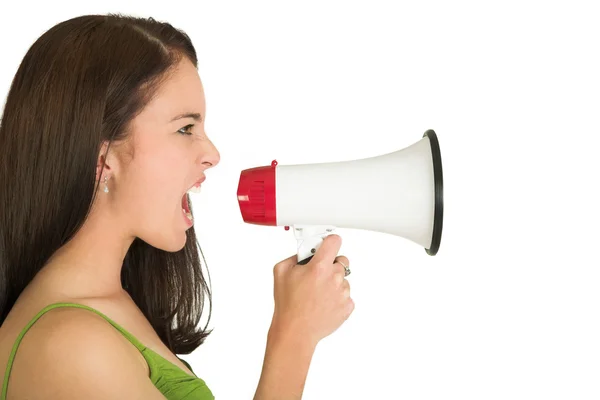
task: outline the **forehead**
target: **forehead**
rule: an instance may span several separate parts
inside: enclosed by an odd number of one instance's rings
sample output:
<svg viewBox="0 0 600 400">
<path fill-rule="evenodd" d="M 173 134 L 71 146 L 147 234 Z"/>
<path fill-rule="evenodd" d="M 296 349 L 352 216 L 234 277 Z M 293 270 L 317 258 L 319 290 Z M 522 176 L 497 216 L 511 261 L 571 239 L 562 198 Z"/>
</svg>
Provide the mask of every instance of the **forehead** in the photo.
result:
<svg viewBox="0 0 600 400">
<path fill-rule="evenodd" d="M 167 124 L 176 115 L 186 112 L 199 112 L 204 118 L 205 108 L 205 99 L 203 86 L 197 70 L 194 66 L 188 59 L 184 57 L 174 70 L 170 73 L 168 78 L 163 81 L 157 90 L 154 97 L 148 104 L 139 116 L 149 123 Z"/>
</svg>

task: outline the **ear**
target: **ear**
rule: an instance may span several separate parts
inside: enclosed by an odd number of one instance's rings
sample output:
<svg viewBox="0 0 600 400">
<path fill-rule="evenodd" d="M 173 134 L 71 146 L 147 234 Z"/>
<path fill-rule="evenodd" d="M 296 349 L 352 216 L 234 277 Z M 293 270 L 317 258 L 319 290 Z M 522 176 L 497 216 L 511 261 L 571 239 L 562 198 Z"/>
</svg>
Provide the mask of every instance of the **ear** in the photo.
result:
<svg viewBox="0 0 600 400">
<path fill-rule="evenodd" d="M 105 140 L 102 145 L 98 154 L 96 172 L 96 181 L 100 180 L 104 180 L 105 177 L 110 177 L 114 172 L 114 168 L 113 164 L 117 165 L 112 161 L 116 159 L 112 155 L 114 152 L 114 146 L 111 144 L 108 155 L 107 152 L 109 142 Z"/>
</svg>

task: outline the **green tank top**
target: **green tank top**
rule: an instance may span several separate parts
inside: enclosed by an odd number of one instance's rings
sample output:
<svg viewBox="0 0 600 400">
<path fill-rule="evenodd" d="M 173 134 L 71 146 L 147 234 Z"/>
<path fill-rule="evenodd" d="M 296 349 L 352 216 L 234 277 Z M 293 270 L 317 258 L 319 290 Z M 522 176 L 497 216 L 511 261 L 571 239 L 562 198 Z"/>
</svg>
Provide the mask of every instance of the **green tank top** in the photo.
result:
<svg viewBox="0 0 600 400">
<path fill-rule="evenodd" d="M 203 380 L 196 376 L 189 364 L 178 357 L 194 374 L 193 377 L 174 364 L 144 345 L 131 334 L 119 325 L 102 313 L 90 307 L 81 304 L 60 302 L 48 305 L 43 309 L 24 327 L 13 346 L 8 362 L 0 396 L 0 400 L 6 400 L 6 396 L 7 392 L 10 373 L 17 349 L 23 337 L 27 331 L 45 312 L 58 307 L 73 307 L 86 309 L 100 315 L 124 335 L 141 353 L 149 365 L 151 383 L 169 400 L 214 400 L 214 396 Z"/>
</svg>

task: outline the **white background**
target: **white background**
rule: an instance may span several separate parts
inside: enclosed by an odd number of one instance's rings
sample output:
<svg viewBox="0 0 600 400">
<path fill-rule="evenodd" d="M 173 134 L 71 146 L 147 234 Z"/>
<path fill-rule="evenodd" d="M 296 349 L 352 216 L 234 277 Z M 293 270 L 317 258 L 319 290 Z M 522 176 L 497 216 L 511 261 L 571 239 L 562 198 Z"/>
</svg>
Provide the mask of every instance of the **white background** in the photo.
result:
<svg viewBox="0 0 600 400">
<path fill-rule="evenodd" d="M 221 165 L 209 171 L 201 193 L 193 197 L 199 241 L 207 260 L 213 291 L 212 337 L 195 352 L 184 357 L 219 399 L 252 399 L 260 375 L 267 332 L 273 309 L 272 265 L 297 251 L 292 231 L 243 223 L 235 195 L 241 170 L 278 161 L 280 165 L 350 160 L 385 154 L 412 145 L 430 128 L 437 132 L 442 153 L 444 180 L 444 229 L 439 254 L 432 258 L 419 246 L 403 238 L 372 231 L 338 229 L 344 241 L 340 253 L 350 258 L 352 295 L 357 307 L 348 321 L 318 345 L 307 378 L 303 399 L 600 399 L 600 308 L 598 163 L 600 40 L 599 13 L 594 2 L 471 2 L 198 1 L 138 2 L 3 2 L 0 6 L 0 92 L 4 100 L 13 76 L 27 49 L 43 32 L 64 19 L 87 13 L 123 12 L 165 20 L 189 33 L 196 47 L 207 100 L 206 130 L 221 153 Z M 344 201 L 361 188 L 359 182 L 344 193 L 323 193 Z"/>
</svg>

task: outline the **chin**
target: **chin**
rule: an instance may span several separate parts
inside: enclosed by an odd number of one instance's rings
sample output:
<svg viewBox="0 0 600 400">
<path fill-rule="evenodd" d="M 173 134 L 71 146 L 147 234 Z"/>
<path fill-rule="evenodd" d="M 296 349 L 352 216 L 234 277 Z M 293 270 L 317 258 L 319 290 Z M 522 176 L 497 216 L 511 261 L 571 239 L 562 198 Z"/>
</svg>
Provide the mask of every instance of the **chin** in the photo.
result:
<svg viewBox="0 0 600 400">
<path fill-rule="evenodd" d="M 173 243 L 173 249 L 166 251 L 176 252 L 181 251 L 185 246 L 187 242 L 187 235 L 185 231 L 184 231 L 182 236 L 183 240 Z"/>
<path fill-rule="evenodd" d="M 171 236 L 155 236 L 154 239 L 156 240 L 149 241 L 142 239 L 147 243 L 156 248 L 169 252 L 177 252 L 182 250 L 185 246 L 187 242 L 187 236 L 186 231 L 181 231 Z"/>
<path fill-rule="evenodd" d="M 165 251 L 170 252 L 178 252 L 185 248 L 186 243 L 186 239 L 185 238 L 183 242 L 171 243 L 167 246 L 161 246 L 157 248 L 159 248 Z"/>
</svg>

